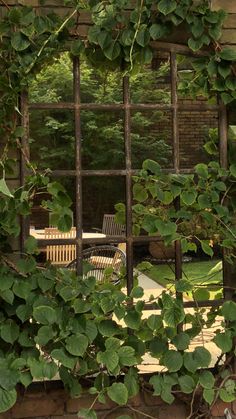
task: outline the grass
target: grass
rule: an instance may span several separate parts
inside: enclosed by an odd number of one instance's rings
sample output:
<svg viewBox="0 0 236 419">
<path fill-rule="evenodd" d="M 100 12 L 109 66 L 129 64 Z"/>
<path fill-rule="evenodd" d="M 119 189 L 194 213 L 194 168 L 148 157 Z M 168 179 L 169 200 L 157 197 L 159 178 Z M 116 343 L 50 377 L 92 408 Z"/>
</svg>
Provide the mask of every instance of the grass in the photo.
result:
<svg viewBox="0 0 236 419">
<path fill-rule="evenodd" d="M 216 260 L 202 261 L 183 263 L 183 274 L 182 279 L 186 279 L 190 281 L 196 288 L 194 289 L 201 289 L 201 292 L 199 290 L 199 297 L 202 293 L 202 298 L 198 299 L 217 298 L 221 298 L 222 294 L 222 285 L 223 281 L 222 270 L 222 266 L 219 259 L 214 259 Z M 154 265 L 149 269 L 144 272 L 147 276 L 156 282 L 164 287 L 169 287 L 173 286 L 175 279 L 174 264 L 160 264 L 158 265 Z M 188 297 L 191 295 L 189 293 Z"/>
</svg>

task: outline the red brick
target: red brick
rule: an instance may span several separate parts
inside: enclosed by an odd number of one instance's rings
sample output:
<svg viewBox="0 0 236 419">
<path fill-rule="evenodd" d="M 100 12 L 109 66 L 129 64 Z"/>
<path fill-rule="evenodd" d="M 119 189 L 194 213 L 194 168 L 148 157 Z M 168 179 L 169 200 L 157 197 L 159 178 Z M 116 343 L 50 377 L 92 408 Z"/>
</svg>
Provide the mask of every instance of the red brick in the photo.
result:
<svg viewBox="0 0 236 419">
<path fill-rule="evenodd" d="M 143 394 L 144 404 L 148 406 L 158 406 L 163 404 L 163 400 L 158 396 L 154 396 L 151 392 L 145 391 L 143 391 Z"/>
<path fill-rule="evenodd" d="M 225 409 L 228 408 L 231 412 L 231 403 L 226 403 L 220 400 L 218 400 L 213 406 L 211 409 L 211 413 L 212 417 L 222 416 L 222 417 L 226 416 L 224 414 Z"/>
<path fill-rule="evenodd" d="M 15 404 L 11 410 L 12 416 L 13 419 L 22 419 L 29 418 L 46 417 L 52 415 L 64 415 L 64 399 L 58 396 L 52 397 L 52 395 L 46 396 L 41 394 L 41 398 L 37 396 L 33 398 L 29 397 L 24 397 L 19 401 Z"/>
<path fill-rule="evenodd" d="M 78 398 L 74 399 L 69 398 L 66 403 L 66 412 L 71 413 L 75 413 L 79 411 L 80 409 L 85 408 L 90 408 L 96 396 L 92 395 L 91 395 L 87 393 Z M 96 410 L 105 410 L 114 408 L 117 405 L 113 402 L 107 397 L 106 405 L 98 402 L 95 403 L 94 408 Z"/>
</svg>

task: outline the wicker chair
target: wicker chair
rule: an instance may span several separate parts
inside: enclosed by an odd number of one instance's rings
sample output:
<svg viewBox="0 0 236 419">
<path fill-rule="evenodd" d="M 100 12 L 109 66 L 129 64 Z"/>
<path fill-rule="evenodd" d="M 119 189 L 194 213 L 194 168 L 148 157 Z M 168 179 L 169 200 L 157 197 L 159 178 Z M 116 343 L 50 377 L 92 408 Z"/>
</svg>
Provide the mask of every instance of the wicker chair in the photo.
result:
<svg viewBox="0 0 236 419">
<path fill-rule="evenodd" d="M 124 252 L 120 249 L 114 246 L 110 245 L 100 245 L 83 250 L 83 261 L 88 263 L 89 269 L 85 276 L 93 276 L 101 283 L 109 279 L 112 283 L 117 284 L 120 282 L 120 278 L 119 278 L 122 267 L 126 267 L 126 256 Z M 76 269 L 76 259 L 67 265 L 67 268 L 74 270 Z M 111 270 L 107 268 L 112 268 Z"/>
</svg>

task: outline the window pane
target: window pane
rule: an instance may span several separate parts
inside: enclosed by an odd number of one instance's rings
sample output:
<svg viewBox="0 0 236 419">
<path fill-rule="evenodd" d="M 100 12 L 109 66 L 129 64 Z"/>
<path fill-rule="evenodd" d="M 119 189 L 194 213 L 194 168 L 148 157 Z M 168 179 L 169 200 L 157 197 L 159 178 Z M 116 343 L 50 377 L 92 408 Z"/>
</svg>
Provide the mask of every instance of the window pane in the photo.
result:
<svg viewBox="0 0 236 419">
<path fill-rule="evenodd" d="M 48 64 L 36 75 L 35 79 L 31 81 L 29 88 L 29 101 L 32 103 L 48 103 L 69 102 L 73 102 L 73 65 L 68 52 L 63 52 L 59 58 L 54 59 L 54 63 L 50 65 Z"/>
<path fill-rule="evenodd" d="M 81 79 L 81 102 L 88 103 L 121 103 L 123 99 L 122 86 L 122 75 L 120 71 L 116 69 L 109 69 L 107 66 L 103 68 L 98 68 L 97 63 L 92 65 L 87 58 L 82 57 L 80 67 L 81 76 L 80 81 Z"/>
<path fill-rule="evenodd" d="M 158 162 L 163 167 L 168 168 L 173 167 L 172 146 L 172 116 L 170 112 L 158 110 L 156 111 L 133 111 L 131 117 L 131 130 L 132 152 L 132 168 L 137 169 L 141 168 L 142 162 L 146 159 L 152 159 Z"/>
<path fill-rule="evenodd" d="M 43 169 L 47 168 L 54 169 L 75 169 L 75 154 L 74 119 L 74 112 L 67 110 L 32 110 L 30 114 L 30 144 L 31 160 L 36 163 L 39 168 Z"/>
<path fill-rule="evenodd" d="M 207 111 L 203 112 L 199 111 L 180 111 L 178 115 L 179 127 L 180 155 L 180 164 L 181 168 L 192 168 L 197 164 L 201 162 L 207 162 L 211 160 L 218 160 L 219 158 L 218 120 L 218 113 L 214 111 Z"/>
<path fill-rule="evenodd" d="M 124 142 L 123 113 L 120 111 L 116 112 L 110 111 L 81 111 L 81 125 L 82 147 L 82 165 L 84 169 L 120 169 L 125 167 Z"/>
<path fill-rule="evenodd" d="M 156 52 L 153 59 L 152 63 L 142 69 L 136 74 L 131 76 L 130 80 L 131 98 L 131 103 L 146 103 L 167 104 L 171 104 L 171 92 L 170 69 L 170 59 L 168 53 L 164 53 Z"/>
<path fill-rule="evenodd" d="M 115 214 L 115 205 L 118 203 L 125 203 L 125 179 L 122 177 L 87 177 L 83 179 L 83 231 L 93 231 L 94 228 L 102 230 L 104 217 L 105 214 Z M 105 232 L 105 234 L 111 234 L 106 232 Z"/>
</svg>

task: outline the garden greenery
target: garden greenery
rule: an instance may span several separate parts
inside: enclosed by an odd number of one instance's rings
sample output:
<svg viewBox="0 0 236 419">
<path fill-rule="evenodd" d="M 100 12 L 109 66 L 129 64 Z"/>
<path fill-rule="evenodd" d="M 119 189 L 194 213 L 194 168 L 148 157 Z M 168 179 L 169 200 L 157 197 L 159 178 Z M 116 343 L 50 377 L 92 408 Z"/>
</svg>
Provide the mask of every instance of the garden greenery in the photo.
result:
<svg viewBox="0 0 236 419">
<path fill-rule="evenodd" d="M 14 170 L 16 162 L 9 157 L 10 147 L 21 148 L 20 138 L 25 134 L 19 122 L 20 114 L 19 96 L 39 70 L 66 48 L 71 32 L 79 31 L 79 14 L 82 9 L 91 11 L 92 24 L 86 40 L 78 36 L 71 43 L 71 55 L 86 54 L 94 64 L 114 67 L 122 66 L 123 72 L 138 71 L 139 66 L 150 62 L 152 58 L 151 42 L 168 36 L 175 27 L 183 23 L 189 36 L 188 45 L 194 52 L 206 47 L 207 55 L 193 62 L 194 77 L 184 82 L 183 89 L 215 95 L 217 92 L 225 104 L 236 99 L 235 68 L 236 52 L 219 44 L 223 22 L 226 16 L 224 11 L 211 11 L 207 1 L 195 2 L 191 0 L 141 0 L 129 11 L 130 2 L 125 0 L 95 1 L 64 0 L 65 5 L 71 6 L 70 13 L 63 21 L 56 14 L 38 15 L 32 8 L 19 5 L 11 8 L 5 4 L 5 15 L 0 24 L 1 46 L 0 79 L 1 104 L 0 115 L 0 132 L 3 151 L 1 159 L 2 177 L 0 181 L 0 191 L 3 197 L 0 204 L 1 265 L 0 358 L 0 412 L 7 411 L 17 399 L 16 387 L 19 383 L 26 387 L 35 379 L 51 379 L 58 375 L 73 396 L 79 396 L 82 390 L 80 380 L 89 376 L 94 400 L 105 404 L 107 396 L 119 405 L 127 405 L 129 397 L 135 396 L 139 389 L 151 391 L 168 403 L 172 403 L 179 392 L 189 394 L 192 401 L 189 417 L 206 414 L 219 397 L 224 401 L 235 401 L 235 383 L 229 360 L 234 356 L 233 342 L 236 335 L 236 303 L 227 300 L 218 310 L 197 309 L 192 313 L 185 313 L 180 295 L 190 290 L 191 284 L 181 279 L 177 286 L 177 298 L 166 291 L 156 300 L 151 301 L 160 311 L 143 319 L 143 290 L 136 285 L 129 297 L 108 281 L 98 287 L 94 278 L 79 278 L 73 272 L 48 266 L 38 268 L 34 256 L 37 252 L 36 242 L 31 236 L 26 242 L 26 254 L 15 262 L 8 256 L 11 251 L 9 238 L 18 237 L 20 232 L 18 216 L 29 216 L 35 194 L 45 191 L 52 197 L 42 204 L 52 213 L 53 222 L 63 231 L 70 230 L 72 220 L 71 201 L 63 187 L 58 182 L 51 182 L 47 175 L 38 173 L 36 168 L 27 161 L 29 173 L 24 186 L 11 190 L 7 187 L 6 175 Z M 141 228 L 152 234 L 160 234 L 167 243 L 180 240 L 184 251 L 195 248 L 197 241 L 207 255 L 212 255 L 212 243 L 229 250 L 229 259 L 234 260 L 236 230 L 233 213 L 235 207 L 234 188 L 236 169 L 233 163 L 228 170 L 223 169 L 215 162 L 196 165 L 196 176 L 164 175 L 157 163 L 147 159 L 139 176 L 134 179 L 134 197 L 137 202 L 133 208 L 136 230 Z M 208 368 L 211 362 L 211 353 L 202 345 L 190 351 L 191 340 L 214 322 L 216 314 L 222 315 L 222 329 L 217 331 L 213 340 L 221 351 L 220 361 L 215 364 L 214 375 Z M 141 381 L 137 367 L 146 352 L 158 360 L 166 372 L 153 374 L 149 382 Z M 79 413 L 81 417 L 95 418 L 96 414 L 91 408 Z M 182 209 L 178 210 L 171 204 L 179 197 Z M 117 213 L 121 218 L 124 208 L 120 206 Z M 194 399 L 200 394 L 196 412 Z M 227 365 L 222 361 L 227 353 Z"/>
</svg>

